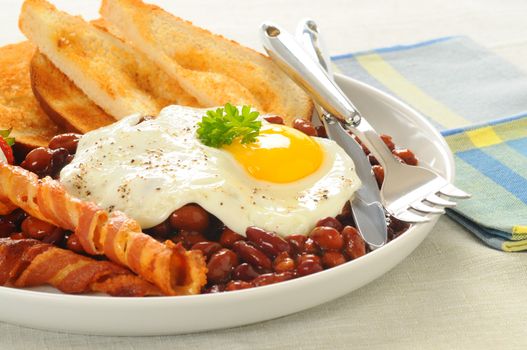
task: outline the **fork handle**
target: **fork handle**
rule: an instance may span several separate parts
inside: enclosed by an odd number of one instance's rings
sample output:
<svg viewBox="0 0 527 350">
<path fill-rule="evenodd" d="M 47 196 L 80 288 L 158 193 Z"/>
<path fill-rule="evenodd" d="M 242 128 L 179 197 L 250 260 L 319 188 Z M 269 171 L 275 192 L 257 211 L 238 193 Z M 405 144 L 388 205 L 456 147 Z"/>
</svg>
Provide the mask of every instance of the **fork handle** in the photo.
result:
<svg viewBox="0 0 527 350">
<path fill-rule="evenodd" d="M 372 152 L 385 167 L 396 161 L 390 150 L 370 124 L 363 118 L 353 104 L 336 84 L 332 80 L 320 65 L 315 62 L 300 46 L 291 35 L 272 23 L 267 22 L 261 25 L 261 34 L 264 48 L 277 65 L 283 70 L 297 83 L 310 93 L 311 97 L 336 119 L 348 130 L 358 137 Z"/>
</svg>

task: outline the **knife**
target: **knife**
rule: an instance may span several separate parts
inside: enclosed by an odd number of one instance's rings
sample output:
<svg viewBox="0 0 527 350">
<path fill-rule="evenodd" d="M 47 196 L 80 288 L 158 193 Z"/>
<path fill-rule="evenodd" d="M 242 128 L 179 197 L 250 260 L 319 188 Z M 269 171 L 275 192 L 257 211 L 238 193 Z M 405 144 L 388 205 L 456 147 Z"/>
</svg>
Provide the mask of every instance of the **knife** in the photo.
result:
<svg viewBox="0 0 527 350">
<path fill-rule="evenodd" d="M 352 212 L 359 232 L 372 249 L 379 248 L 387 242 L 387 228 L 384 208 L 381 203 L 381 199 L 379 189 L 369 161 L 362 148 L 335 119 L 320 106 L 315 104 L 316 111 L 322 123 L 325 127 L 329 138 L 333 140 L 343 148 L 354 161 L 357 174 L 363 184 L 356 193 L 352 201 Z M 297 32 L 297 37 L 313 60 L 321 65 L 332 80 L 333 78 L 330 61 L 326 55 L 324 44 L 321 40 L 317 24 L 312 20 L 307 19 L 300 23 Z M 264 44 L 265 50 L 272 50 L 271 46 Z"/>
</svg>

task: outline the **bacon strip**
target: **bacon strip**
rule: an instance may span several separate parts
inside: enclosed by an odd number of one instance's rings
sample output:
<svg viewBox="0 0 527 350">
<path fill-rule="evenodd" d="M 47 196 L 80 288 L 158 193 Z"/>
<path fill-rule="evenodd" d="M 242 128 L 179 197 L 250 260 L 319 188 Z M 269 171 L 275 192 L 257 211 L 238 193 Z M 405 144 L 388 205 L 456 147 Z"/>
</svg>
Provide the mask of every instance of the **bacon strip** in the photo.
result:
<svg viewBox="0 0 527 350">
<path fill-rule="evenodd" d="M 168 241 L 161 243 L 142 232 L 139 224 L 121 212 L 115 211 L 110 214 L 92 203 L 82 201 L 68 194 L 60 183 L 50 178 L 39 179 L 36 175 L 20 167 L 0 163 L 0 198 L 5 198 L 31 215 L 52 224 L 68 230 L 75 231 L 85 251 L 93 255 L 105 255 L 114 262 L 123 265 L 158 287 L 166 295 L 198 294 L 206 282 L 206 267 L 204 259 L 200 251 L 186 251 L 181 245 Z"/>
<path fill-rule="evenodd" d="M 115 296 L 156 296 L 161 295 L 161 291 L 155 286 L 135 275 L 127 269 L 108 261 L 97 261 L 70 251 L 58 248 L 50 244 L 31 239 L 14 240 L 4 237 L 0 242 L 0 285 L 19 287 L 30 287 L 48 284 L 53 286 L 63 292 L 73 294 L 93 292 L 100 292 Z"/>
</svg>

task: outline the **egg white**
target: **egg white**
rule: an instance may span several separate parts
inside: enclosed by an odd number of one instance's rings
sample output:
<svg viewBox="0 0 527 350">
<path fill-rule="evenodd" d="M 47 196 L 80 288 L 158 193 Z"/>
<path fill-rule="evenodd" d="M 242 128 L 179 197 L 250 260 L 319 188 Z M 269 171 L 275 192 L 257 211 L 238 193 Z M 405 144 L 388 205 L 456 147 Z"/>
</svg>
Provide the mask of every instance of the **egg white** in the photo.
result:
<svg viewBox="0 0 527 350">
<path fill-rule="evenodd" d="M 196 137 L 197 124 L 207 110 L 178 106 L 169 106 L 162 110 L 157 118 L 143 121 L 139 115 L 133 115 L 109 126 L 87 133 L 81 138 L 74 160 L 61 171 L 60 180 L 71 194 L 93 202 L 109 210 L 120 210 L 139 222 L 143 229 L 162 223 L 172 212 L 186 204 L 196 203 L 220 219 L 227 227 L 244 236 L 247 227 L 256 226 L 282 235 L 297 234 L 307 234 L 321 218 L 338 214 L 360 185 L 352 160 L 334 141 L 320 138 L 315 138 L 322 148 L 324 155 L 323 163 L 316 172 L 298 181 L 282 184 L 261 181 L 251 177 L 229 152 L 203 145 Z"/>
</svg>

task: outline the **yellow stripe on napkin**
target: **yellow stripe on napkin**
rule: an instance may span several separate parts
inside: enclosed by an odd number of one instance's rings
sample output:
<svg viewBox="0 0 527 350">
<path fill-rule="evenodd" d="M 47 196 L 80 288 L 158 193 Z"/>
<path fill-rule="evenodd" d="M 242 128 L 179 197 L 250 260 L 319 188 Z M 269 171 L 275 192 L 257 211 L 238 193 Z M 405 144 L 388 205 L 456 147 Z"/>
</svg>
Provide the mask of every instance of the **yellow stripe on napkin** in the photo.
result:
<svg viewBox="0 0 527 350">
<path fill-rule="evenodd" d="M 502 141 L 495 131 L 491 126 L 490 126 L 472 130 L 465 132 L 475 146 L 479 148 L 491 146 L 496 144 L 500 144 Z"/>
<path fill-rule="evenodd" d="M 402 99 L 446 128 L 455 128 L 467 126 L 470 122 L 424 92 L 403 76 L 378 54 L 367 54 L 356 56 L 357 62 L 372 76 L 391 90 Z"/>
</svg>

